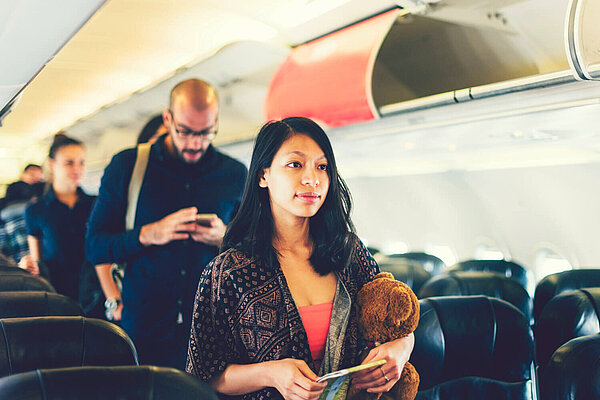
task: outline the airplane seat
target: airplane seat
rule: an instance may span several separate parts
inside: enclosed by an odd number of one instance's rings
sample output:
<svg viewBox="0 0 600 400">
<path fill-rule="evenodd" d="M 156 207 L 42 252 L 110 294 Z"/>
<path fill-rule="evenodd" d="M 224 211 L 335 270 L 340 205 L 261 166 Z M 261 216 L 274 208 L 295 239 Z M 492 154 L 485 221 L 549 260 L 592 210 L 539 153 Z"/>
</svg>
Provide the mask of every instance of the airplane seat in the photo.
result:
<svg viewBox="0 0 600 400">
<path fill-rule="evenodd" d="M 56 291 L 52 285 L 45 279 L 39 276 L 29 274 L 13 273 L 0 273 L 0 292 L 5 291 L 43 291 L 56 293 Z"/>
<path fill-rule="evenodd" d="M 429 280 L 421 289 L 419 293 L 419 298 L 435 297 L 440 296 L 458 296 L 481 295 L 503 299 L 516 307 L 532 322 L 532 302 L 526 290 L 517 282 L 498 273 L 492 272 L 486 272 L 458 271 L 453 273 L 440 275 Z"/>
<path fill-rule="evenodd" d="M 423 285 L 431 278 L 431 274 L 424 269 L 420 263 L 406 259 L 397 259 L 393 258 L 384 260 L 379 263 L 380 270 L 386 272 L 391 272 L 396 280 L 403 282 L 406 284 L 417 294 Z"/>
<path fill-rule="evenodd" d="M 434 255 L 422 252 L 410 252 L 408 253 L 401 253 L 389 255 L 387 258 L 397 260 L 402 259 L 416 262 L 422 265 L 425 270 L 433 276 L 435 276 L 445 272 L 446 268 L 446 264 L 441 259 Z"/>
<path fill-rule="evenodd" d="M 535 328 L 536 354 L 540 371 L 544 369 L 556 349 L 573 338 L 600 333 L 600 316 L 599 312 L 600 300 L 600 287 L 573 290 L 560 294 L 554 297 L 547 303 L 538 320 Z"/>
<path fill-rule="evenodd" d="M 87 367 L 40 369 L 5 377 L 0 379 L 0 399 L 52 400 L 65 399 L 77 400 L 100 399 L 140 400 L 165 400 L 169 399 L 188 400 L 219 400 L 209 385 L 196 377 L 179 370 L 170 368 L 150 366 Z"/>
<path fill-rule="evenodd" d="M 62 368 L 76 366 L 97 366 L 138 365 L 138 360 L 136 350 L 132 341 L 120 327 L 106 321 L 81 317 L 71 317 L 44 317 L 12 318 L 0 319 L 0 377 L 43 368 Z"/>
<path fill-rule="evenodd" d="M 12 273 L 17 274 L 31 275 L 29 272 L 15 265 L 0 265 L 0 275 L 8 274 Z"/>
<path fill-rule="evenodd" d="M 41 316 L 84 316 L 83 311 L 81 307 L 78 303 L 66 296 L 55 293 L 39 291 L 9 291 L 5 292 L 0 292 L 0 318 L 38 317 Z"/>
<path fill-rule="evenodd" d="M 512 261 L 500 260 L 466 260 L 458 263 L 448 268 L 447 272 L 452 273 L 460 271 L 496 272 L 513 279 L 520 283 L 529 293 L 533 293 L 533 284 L 530 280 L 526 269 L 522 266 Z"/>
<path fill-rule="evenodd" d="M 544 400 L 584 400 L 600 398 L 600 362 L 600 335 L 596 334 L 572 339 L 557 349 L 552 356 L 544 372 L 540 374 L 540 398 Z"/>
<path fill-rule="evenodd" d="M 537 285 L 535 290 L 534 301 L 533 314 L 535 322 L 539 318 L 546 304 L 555 296 L 561 293 L 577 289 L 589 287 L 600 287 L 600 269 L 577 269 L 549 275 L 543 278 Z"/>
<path fill-rule="evenodd" d="M 535 376 L 533 372 L 534 352 L 533 337 L 529 322 L 517 308 L 504 300 L 482 296 L 449 296 L 420 299 L 420 321 L 415 333 L 415 345 L 410 360 L 420 375 L 419 391 L 416 398 L 420 400 L 479 399 L 505 400 L 510 399 L 534 399 Z"/>
</svg>

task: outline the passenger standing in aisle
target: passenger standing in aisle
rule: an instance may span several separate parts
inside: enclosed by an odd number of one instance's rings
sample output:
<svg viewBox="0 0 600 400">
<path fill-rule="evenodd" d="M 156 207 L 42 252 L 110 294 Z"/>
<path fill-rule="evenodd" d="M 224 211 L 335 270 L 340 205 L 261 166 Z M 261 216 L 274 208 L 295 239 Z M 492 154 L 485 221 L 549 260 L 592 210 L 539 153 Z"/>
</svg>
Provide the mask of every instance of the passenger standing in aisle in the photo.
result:
<svg viewBox="0 0 600 400">
<path fill-rule="evenodd" d="M 59 293 L 66 295 L 77 301 L 79 297 L 79 282 L 81 269 L 85 260 L 85 234 L 86 224 L 95 198 L 88 195 L 78 186 L 85 173 L 85 150 L 82 143 L 63 134 L 57 134 L 49 151 L 48 161 L 51 177 L 51 185 L 45 194 L 26 209 L 25 216 L 30 254 L 31 258 L 19 264 L 31 272 L 47 277 Z"/>
<path fill-rule="evenodd" d="M 359 290 L 379 272 L 379 267 L 357 236 L 350 217 L 351 201 L 349 190 L 338 173 L 332 147 L 324 131 L 314 122 L 305 118 L 288 118 L 265 124 L 257 136 L 240 211 L 230 225 L 224 239 L 223 252 L 210 263 L 203 272 L 196 297 L 188 353 L 187 372 L 209 382 L 215 390 L 231 398 L 250 400 L 269 399 L 317 399 L 327 384 L 316 382 L 317 376 L 360 363 L 358 356 L 362 349 L 354 304 Z M 368 353 L 367 361 L 385 360 L 386 364 L 353 374 L 353 384 L 372 393 L 388 391 L 397 382 L 414 346 L 414 334 L 378 345 Z"/>
<path fill-rule="evenodd" d="M 122 299 L 107 299 L 122 304 L 121 325 L 133 340 L 139 353 L 140 363 L 184 368 L 194 295 L 203 268 L 217 253 L 228 223 L 238 208 L 247 172 L 243 164 L 217 151 L 211 144 L 217 133 L 219 109 L 216 90 L 203 80 L 191 79 L 180 83 L 172 90 L 168 107 L 163 112 L 163 120 L 170 133 L 161 137 L 150 148 L 149 160 L 140 190 L 133 230 L 126 230 L 125 223 L 129 185 L 137 156 L 137 149 L 127 149 L 114 156 L 104 173 L 97 202 L 90 219 L 86 243 L 90 259 L 96 265 L 105 263 L 106 267 L 96 267 L 101 281 L 112 282 L 105 277 L 110 271 L 108 264 L 126 262 L 127 266 L 123 282 Z M 196 223 L 198 213 L 212 213 L 217 215 L 206 227 Z M 105 295 L 118 293 L 116 288 Z"/>
</svg>

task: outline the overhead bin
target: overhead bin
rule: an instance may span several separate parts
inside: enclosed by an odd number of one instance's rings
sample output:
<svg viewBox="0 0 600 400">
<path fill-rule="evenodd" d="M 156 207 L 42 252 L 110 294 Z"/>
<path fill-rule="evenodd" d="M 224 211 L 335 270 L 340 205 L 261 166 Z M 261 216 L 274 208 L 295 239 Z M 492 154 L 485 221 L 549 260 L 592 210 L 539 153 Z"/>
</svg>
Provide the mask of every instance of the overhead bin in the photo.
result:
<svg viewBox="0 0 600 400">
<path fill-rule="evenodd" d="M 454 91 L 538 74 L 540 69 L 529 49 L 520 42 L 517 34 L 506 29 L 495 29 L 473 25 L 469 26 L 410 14 L 404 10 L 393 10 L 294 48 L 272 79 L 265 104 L 266 119 L 275 119 L 296 115 L 314 118 L 332 127 L 367 121 L 379 118 L 381 109 L 389 105 Z M 470 96 L 467 90 L 463 95 Z"/>
<path fill-rule="evenodd" d="M 303 116 L 313 118 L 333 127 L 370 120 L 378 118 L 378 112 L 372 98 L 371 79 L 375 57 L 383 40 L 399 14 L 401 10 L 395 9 L 356 24 L 294 48 L 273 76 L 269 86 L 265 103 L 266 120 L 285 118 L 291 116 Z"/>
</svg>

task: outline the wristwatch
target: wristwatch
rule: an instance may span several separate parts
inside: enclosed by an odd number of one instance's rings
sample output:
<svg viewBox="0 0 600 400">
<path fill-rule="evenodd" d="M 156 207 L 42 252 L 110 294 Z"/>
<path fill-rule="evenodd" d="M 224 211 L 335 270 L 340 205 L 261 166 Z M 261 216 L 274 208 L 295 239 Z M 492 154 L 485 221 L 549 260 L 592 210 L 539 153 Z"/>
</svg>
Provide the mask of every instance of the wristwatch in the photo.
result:
<svg viewBox="0 0 600 400">
<path fill-rule="evenodd" d="M 105 302 L 105 313 L 107 320 L 112 321 L 114 318 L 114 313 L 118 307 L 121 303 L 121 299 L 115 298 L 107 298 Z"/>
<path fill-rule="evenodd" d="M 112 311 L 116 310 L 121 303 L 121 299 L 115 298 L 107 298 L 104 305 L 105 305 L 106 310 L 112 310 Z"/>
</svg>

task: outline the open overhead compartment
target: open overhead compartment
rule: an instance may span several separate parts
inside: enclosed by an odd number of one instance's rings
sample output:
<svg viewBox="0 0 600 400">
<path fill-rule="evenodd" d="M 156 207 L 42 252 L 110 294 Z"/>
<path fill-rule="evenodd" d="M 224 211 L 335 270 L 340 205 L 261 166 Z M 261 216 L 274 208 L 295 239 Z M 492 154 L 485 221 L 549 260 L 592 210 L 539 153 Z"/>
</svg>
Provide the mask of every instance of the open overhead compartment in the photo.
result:
<svg viewBox="0 0 600 400">
<path fill-rule="evenodd" d="M 525 37 L 522 19 L 514 26 L 510 23 L 517 13 L 505 15 L 500 12 L 466 7 L 463 1 L 436 2 L 416 14 L 414 9 L 397 9 L 389 11 L 294 48 L 271 80 L 264 111 L 268 120 L 298 115 L 314 118 L 331 127 L 338 127 L 377 119 L 389 112 L 390 106 L 408 102 L 413 104 L 422 100 L 431 104 L 431 97 L 440 96 L 434 102 L 456 102 L 473 99 L 471 88 L 485 87 L 502 82 L 517 82 L 522 79 L 565 70 L 569 67 L 559 35 L 552 45 L 554 53 L 543 57 L 533 48 L 540 38 Z M 566 8 L 562 11 L 553 9 L 552 18 L 541 15 L 533 16 L 538 24 L 544 19 L 562 33 Z M 517 1 L 504 3 L 516 7 L 524 7 Z"/>
</svg>

